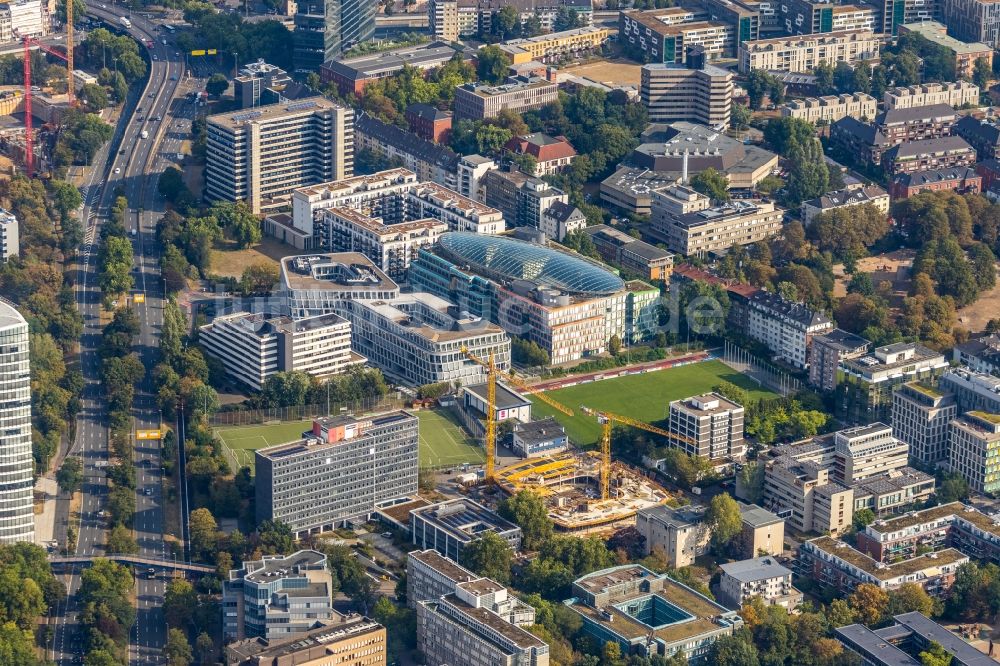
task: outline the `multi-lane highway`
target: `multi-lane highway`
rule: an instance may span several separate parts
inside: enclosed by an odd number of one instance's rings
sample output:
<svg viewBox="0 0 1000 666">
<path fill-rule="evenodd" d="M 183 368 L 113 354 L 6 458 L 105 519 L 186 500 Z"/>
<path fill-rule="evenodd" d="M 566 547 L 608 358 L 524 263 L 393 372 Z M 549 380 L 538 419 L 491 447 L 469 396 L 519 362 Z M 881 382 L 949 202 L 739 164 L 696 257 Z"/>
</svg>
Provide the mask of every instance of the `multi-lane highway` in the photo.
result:
<svg viewBox="0 0 1000 666">
<path fill-rule="evenodd" d="M 83 456 L 85 476 L 76 556 L 103 556 L 106 521 L 102 516 L 107 487 L 105 473 L 108 446 L 97 352 L 102 326 L 100 319 L 101 293 L 97 287 L 96 254 L 102 216 L 107 214 L 118 188 L 123 190 L 131 206 L 126 226 L 133 233 L 135 253 L 135 292 L 145 295 L 142 302 L 129 301 L 138 311 L 141 329 L 136 348 L 148 373 L 158 361 L 163 294 L 154 235 L 156 218 L 163 212 L 156 191 L 158 175 L 168 163 L 160 151 L 165 138 L 174 155 L 180 133 L 189 131 L 193 109 L 174 99 L 185 84 L 183 58 L 171 45 L 165 44 L 155 24 L 133 13 L 130 34 L 150 43 L 150 76 L 145 90 L 126 104 L 112 140 L 98 155 L 83 191 L 86 233 L 82 264 L 77 280 L 77 300 L 85 322 L 81 343 L 81 363 L 85 378 L 83 401 L 73 452 Z M 161 487 L 161 466 L 159 441 L 136 442 L 137 499 L 134 525 L 140 556 L 154 558 L 170 557 L 165 545 Z M 166 580 L 142 573 L 137 584 L 137 620 L 131 635 L 130 658 L 131 663 L 159 663 L 166 632 L 162 609 Z M 76 609 L 73 596 L 79 586 L 78 570 L 72 570 L 67 582 L 70 594 L 57 619 L 52 656 L 58 664 L 74 663 L 84 648 L 76 625 Z M 152 378 L 148 375 L 137 392 L 134 413 L 136 429 L 160 429 L 160 417 L 153 395 Z M 88 13 L 118 27 L 120 14 L 97 3 L 88 2 Z"/>
</svg>

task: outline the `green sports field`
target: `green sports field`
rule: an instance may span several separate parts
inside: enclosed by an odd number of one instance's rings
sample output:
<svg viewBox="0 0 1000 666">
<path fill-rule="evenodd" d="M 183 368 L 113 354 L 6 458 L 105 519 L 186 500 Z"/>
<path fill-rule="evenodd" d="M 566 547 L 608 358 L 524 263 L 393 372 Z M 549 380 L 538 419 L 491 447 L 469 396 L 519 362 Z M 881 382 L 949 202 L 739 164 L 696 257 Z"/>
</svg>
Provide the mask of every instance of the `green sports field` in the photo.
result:
<svg viewBox="0 0 1000 666">
<path fill-rule="evenodd" d="M 240 465 L 248 465 L 253 471 L 254 463 L 254 450 L 296 440 L 301 438 L 301 433 L 311 428 L 311 420 L 305 420 L 285 423 L 225 428 L 216 428 L 215 433 L 232 452 Z"/>
<path fill-rule="evenodd" d="M 420 422 L 420 463 L 422 467 L 441 467 L 465 463 L 480 464 L 486 459 L 483 450 L 447 412 L 431 410 L 421 410 L 415 412 Z"/>
<path fill-rule="evenodd" d="M 595 417 L 582 413 L 580 405 L 623 415 L 654 424 L 661 422 L 668 416 L 668 402 L 709 391 L 721 381 L 728 381 L 750 391 L 750 398 L 777 397 L 771 391 L 760 389 L 756 382 L 719 361 L 712 360 L 654 372 L 598 381 L 549 391 L 546 395 L 573 409 L 576 416 L 569 417 L 557 412 L 537 398 L 533 398 L 533 417 L 553 416 L 564 425 L 571 441 L 580 446 L 595 445 L 600 438 L 600 427 Z"/>
</svg>

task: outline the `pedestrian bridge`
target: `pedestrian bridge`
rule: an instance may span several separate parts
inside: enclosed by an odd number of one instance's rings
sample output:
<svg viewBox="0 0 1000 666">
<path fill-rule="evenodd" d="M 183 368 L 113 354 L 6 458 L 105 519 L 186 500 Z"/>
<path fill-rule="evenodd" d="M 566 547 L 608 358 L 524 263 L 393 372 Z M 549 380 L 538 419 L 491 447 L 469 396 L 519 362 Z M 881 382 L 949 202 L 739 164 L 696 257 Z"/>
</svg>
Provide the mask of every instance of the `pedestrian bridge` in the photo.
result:
<svg viewBox="0 0 1000 666">
<path fill-rule="evenodd" d="M 194 573 L 212 573 L 217 570 L 214 566 L 186 563 L 182 561 L 127 555 L 109 555 L 100 557 L 94 556 L 54 557 L 48 559 L 52 566 L 67 565 L 88 565 L 98 559 L 105 559 L 124 564 L 145 567 L 157 568 Z"/>
</svg>

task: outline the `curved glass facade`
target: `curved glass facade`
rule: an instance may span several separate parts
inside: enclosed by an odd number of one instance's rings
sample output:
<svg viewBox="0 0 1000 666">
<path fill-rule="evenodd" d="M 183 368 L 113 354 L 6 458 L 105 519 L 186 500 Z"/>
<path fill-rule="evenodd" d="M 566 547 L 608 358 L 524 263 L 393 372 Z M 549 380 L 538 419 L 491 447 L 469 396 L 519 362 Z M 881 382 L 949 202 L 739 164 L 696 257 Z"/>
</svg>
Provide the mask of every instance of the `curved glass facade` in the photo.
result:
<svg viewBox="0 0 1000 666">
<path fill-rule="evenodd" d="M 506 237 L 481 235 L 465 232 L 450 232 L 442 235 L 439 240 L 440 248 L 458 263 L 470 265 L 474 270 L 487 276 L 504 280 L 526 280 L 541 286 L 554 288 L 571 294 L 588 295 L 607 295 L 622 291 L 626 287 L 619 277 L 596 264 L 580 258 L 535 244 Z"/>
</svg>

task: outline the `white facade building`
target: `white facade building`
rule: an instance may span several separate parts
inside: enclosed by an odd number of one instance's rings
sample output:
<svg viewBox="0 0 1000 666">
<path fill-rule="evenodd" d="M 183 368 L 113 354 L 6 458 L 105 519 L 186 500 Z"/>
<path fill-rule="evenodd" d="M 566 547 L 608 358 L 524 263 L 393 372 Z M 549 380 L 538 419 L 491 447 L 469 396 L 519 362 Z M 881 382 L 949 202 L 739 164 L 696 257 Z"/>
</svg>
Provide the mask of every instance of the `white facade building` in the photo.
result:
<svg viewBox="0 0 1000 666">
<path fill-rule="evenodd" d="M 748 301 L 748 315 L 747 336 L 766 344 L 777 358 L 785 361 L 796 367 L 803 369 L 807 367 L 808 352 L 812 336 L 824 333 L 833 329 L 833 323 L 825 314 L 813 310 L 801 303 L 788 301 L 780 295 L 762 290 L 755 293 Z"/>
<path fill-rule="evenodd" d="M 767 605 L 779 605 L 789 610 L 793 609 L 801 602 L 803 595 L 792 586 L 792 571 L 778 563 L 772 556 L 757 558 L 727 563 L 719 565 L 722 571 L 719 583 L 720 596 L 719 601 L 731 608 L 741 608 L 744 603 L 754 597 L 760 597 Z"/>
<path fill-rule="evenodd" d="M 16 217 L 12 213 L 0 208 L 0 260 L 7 261 L 12 257 L 19 255 L 19 223 Z"/>
<path fill-rule="evenodd" d="M 31 542 L 34 537 L 32 429 L 31 410 L 31 380 L 28 324 L 12 303 L 0 297 L 0 375 L 4 380 L 0 387 L 0 420 L 3 424 L 3 436 L 0 440 L 0 543 Z"/>
</svg>

